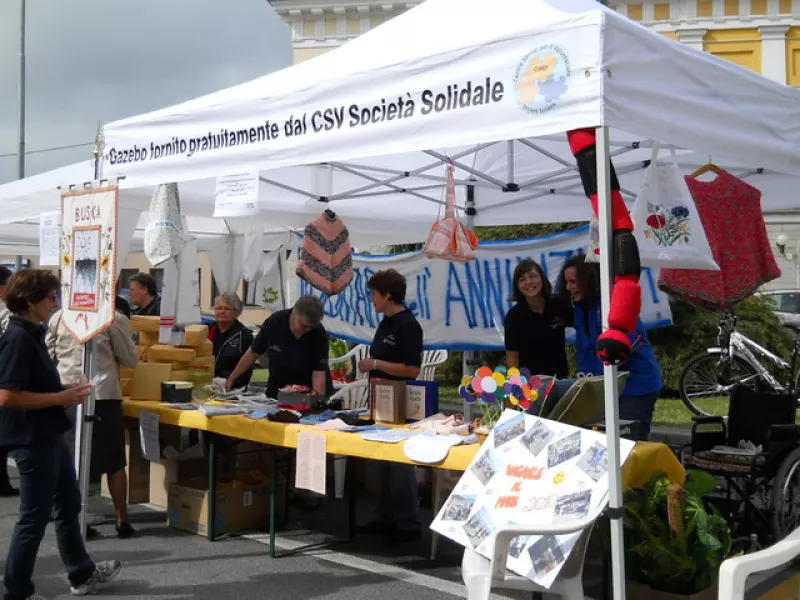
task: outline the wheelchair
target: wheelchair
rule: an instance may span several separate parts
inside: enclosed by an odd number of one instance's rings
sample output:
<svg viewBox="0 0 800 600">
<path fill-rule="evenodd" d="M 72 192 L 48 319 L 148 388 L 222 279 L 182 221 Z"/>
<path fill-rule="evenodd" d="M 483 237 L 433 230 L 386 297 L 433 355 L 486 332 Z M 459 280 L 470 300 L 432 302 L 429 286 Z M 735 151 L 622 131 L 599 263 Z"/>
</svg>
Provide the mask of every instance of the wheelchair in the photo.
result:
<svg viewBox="0 0 800 600">
<path fill-rule="evenodd" d="M 731 523 L 732 537 L 740 550 L 750 551 L 771 545 L 793 532 L 800 524 L 800 425 L 795 424 L 797 401 L 794 393 L 767 392 L 744 385 L 737 385 L 732 389 L 728 418 L 718 416 L 694 417 L 690 444 L 682 449 L 681 463 L 687 468 L 705 471 L 718 479 L 719 489 L 707 499 Z M 741 441 L 750 441 L 757 449 L 749 451 L 738 447 Z"/>
</svg>

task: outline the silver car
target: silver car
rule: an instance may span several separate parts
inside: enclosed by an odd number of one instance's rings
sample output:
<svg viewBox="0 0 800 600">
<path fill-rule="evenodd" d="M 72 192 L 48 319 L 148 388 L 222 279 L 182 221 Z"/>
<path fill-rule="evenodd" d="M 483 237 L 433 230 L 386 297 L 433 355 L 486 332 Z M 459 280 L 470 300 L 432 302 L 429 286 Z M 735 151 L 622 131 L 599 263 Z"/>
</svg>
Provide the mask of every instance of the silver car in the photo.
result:
<svg viewBox="0 0 800 600">
<path fill-rule="evenodd" d="M 762 297 L 768 305 L 779 318 L 783 326 L 790 330 L 796 336 L 800 331 L 800 290 L 796 289 L 785 289 L 783 290 L 773 290 L 761 292 L 758 295 Z"/>
</svg>

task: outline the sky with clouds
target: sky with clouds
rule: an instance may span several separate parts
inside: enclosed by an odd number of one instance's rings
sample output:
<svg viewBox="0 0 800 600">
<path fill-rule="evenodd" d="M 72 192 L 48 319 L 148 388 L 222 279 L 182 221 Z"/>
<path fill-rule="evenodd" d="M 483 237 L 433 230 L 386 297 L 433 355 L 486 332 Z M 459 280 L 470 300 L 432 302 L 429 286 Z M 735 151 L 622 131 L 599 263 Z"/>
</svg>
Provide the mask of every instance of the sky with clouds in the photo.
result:
<svg viewBox="0 0 800 600">
<path fill-rule="evenodd" d="M 98 121 L 106 122 L 162 108 L 258 77 L 291 64 L 292 56 L 289 30 L 264 0 L 26 0 L 27 141 L 26 176 L 91 158 L 91 145 L 74 149 L 40 153 L 36 150 L 92 142 Z M 19 50 L 21 0 L 1 0 L 0 5 L 0 183 L 17 178 Z"/>
</svg>

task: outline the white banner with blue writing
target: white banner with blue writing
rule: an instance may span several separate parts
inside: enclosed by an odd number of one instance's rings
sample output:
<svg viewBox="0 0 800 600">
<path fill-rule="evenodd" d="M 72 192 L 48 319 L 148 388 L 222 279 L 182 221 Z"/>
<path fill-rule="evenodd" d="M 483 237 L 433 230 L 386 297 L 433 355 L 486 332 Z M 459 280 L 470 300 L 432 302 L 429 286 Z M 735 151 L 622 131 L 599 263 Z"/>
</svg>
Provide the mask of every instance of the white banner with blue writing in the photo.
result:
<svg viewBox="0 0 800 600">
<path fill-rule="evenodd" d="M 476 252 L 476 260 L 465 264 L 429 259 L 416 252 L 391 255 L 353 255 L 354 276 L 348 288 L 338 295 L 329 298 L 298 278 L 296 284 L 299 294 L 315 294 L 323 299 L 326 311 L 324 325 L 330 334 L 354 342 L 370 344 L 381 317 L 375 313 L 369 294 L 368 280 L 377 271 L 392 268 L 403 274 L 407 281 L 406 305 L 411 309 L 423 328 L 425 347 L 429 349 L 472 350 L 503 350 L 503 318 L 513 304 L 511 300 L 513 271 L 519 261 L 529 258 L 539 262 L 554 285 L 565 261 L 574 254 L 587 251 L 589 239 L 589 225 L 565 232 L 524 240 L 492 242 L 482 242 Z M 672 324 L 672 318 L 667 296 L 657 288 L 658 271 L 644 267 L 642 271 L 642 320 L 648 329 Z"/>
</svg>

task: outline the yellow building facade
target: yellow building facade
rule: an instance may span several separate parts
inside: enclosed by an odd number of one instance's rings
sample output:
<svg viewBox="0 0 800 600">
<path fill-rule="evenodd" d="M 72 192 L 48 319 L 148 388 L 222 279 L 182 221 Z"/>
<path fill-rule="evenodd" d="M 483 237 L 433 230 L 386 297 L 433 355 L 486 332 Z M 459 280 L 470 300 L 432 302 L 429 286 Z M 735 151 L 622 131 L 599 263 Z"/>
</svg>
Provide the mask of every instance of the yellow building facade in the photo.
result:
<svg viewBox="0 0 800 600">
<path fill-rule="evenodd" d="M 666 36 L 743 66 L 781 83 L 800 87 L 800 0 L 673 0 L 661 1 L 622 2 L 611 5 L 614 10 Z M 292 29 L 295 62 L 302 62 L 336 47 L 416 5 L 418 2 L 391 3 L 372 0 L 328 2 L 324 0 L 272 0 L 271 4 Z"/>
</svg>

